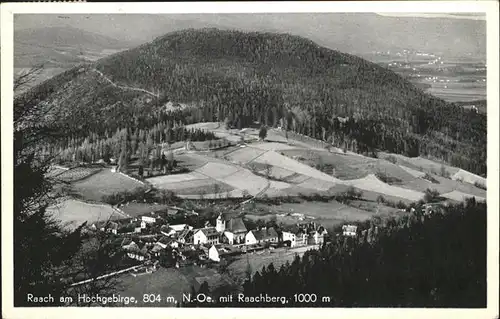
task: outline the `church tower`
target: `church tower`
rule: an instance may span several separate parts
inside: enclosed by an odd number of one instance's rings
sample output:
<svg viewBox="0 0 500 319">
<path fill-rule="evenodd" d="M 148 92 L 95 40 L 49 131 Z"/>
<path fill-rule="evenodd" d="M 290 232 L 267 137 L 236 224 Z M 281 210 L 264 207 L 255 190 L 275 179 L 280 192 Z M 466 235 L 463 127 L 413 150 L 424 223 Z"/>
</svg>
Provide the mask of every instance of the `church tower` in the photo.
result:
<svg viewBox="0 0 500 319">
<path fill-rule="evenodd" d="M 222 216 L 222 214 L 220 214 L 217 219 L 216 222 L 216 230 L 219 232 L 224 232 L 225 228 L 225 222 Z"/>
</svg>

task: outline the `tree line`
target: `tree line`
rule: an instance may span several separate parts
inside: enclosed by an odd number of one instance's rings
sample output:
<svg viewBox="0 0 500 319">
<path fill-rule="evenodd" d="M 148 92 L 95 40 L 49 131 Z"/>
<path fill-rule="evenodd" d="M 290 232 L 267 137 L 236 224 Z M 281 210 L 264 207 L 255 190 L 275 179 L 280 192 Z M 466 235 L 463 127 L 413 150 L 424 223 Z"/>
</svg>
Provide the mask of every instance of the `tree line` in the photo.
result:
<svg viewBox="0 0 500 319">
<path fill-rule="evenodd" d="M 259 303 L 258 307 L 435 307 L 480 308 L 486 306 L 486 204 L 470 199 L 463 203 L 443 207 L 443 212 L 426 215 L 419 211 L 409 216 L 390 220 L 382 227 L 375 229 L 373 222 L 359 238 L 335 236 L 318 250 L 311 250 L 278 268 L 271 263 L 252 275 L 248 275 L 242 291 L 248 297 L 263 294 L 287 297 L 289 302 L 285 305 L 274 303 Z M 297 294 L 313 294 L 318 298 L 307 303 L 301 302 L 293 296 Z M 256 307 L 255 303 L 219 303 L 212 306 Z M 330 298 L 323 300 L 323 296 Z"/>
</svg>

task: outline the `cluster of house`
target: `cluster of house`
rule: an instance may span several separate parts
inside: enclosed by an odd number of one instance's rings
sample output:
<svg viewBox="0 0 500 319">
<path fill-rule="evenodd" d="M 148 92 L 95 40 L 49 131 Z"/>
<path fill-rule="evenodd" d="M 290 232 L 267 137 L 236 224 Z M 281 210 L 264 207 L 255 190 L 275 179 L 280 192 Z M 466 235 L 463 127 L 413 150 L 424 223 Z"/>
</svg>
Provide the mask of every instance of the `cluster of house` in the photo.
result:
<svg viewBox="0 0 500 319">
<path fill-rule="evenodd" d="M 93 230 L 107 231 L 123 237 L 121 247 L 129 257 L 141 261 L 156 259 L 167 250 L 174 253 L 176 258 L 180 260 L 186 260 L 186 256 L 195 251 L 200 252 L 197 257 L 218 262 L 224 254 L 236 254 L 255 249 L 264 249 L 265 247 L 282 245 L 290 247 L 323 244 L 327 232 L 324 227 L 318 226 L 314 223 L 298 224 L 286 230 L 278 230 L 272 227 L 264 227 L 257 229 L 248 230 L 241 217 L 231 218 L 225 218 L 221 213 L 217 218 L 213 227 L 207 220 L 204 227 L 195 229 L 187 224 L 169 225 L 163 218 L 156 214 L 146 214 L 135 218 L 97 223 L 90 226 Z"/>
</svg>

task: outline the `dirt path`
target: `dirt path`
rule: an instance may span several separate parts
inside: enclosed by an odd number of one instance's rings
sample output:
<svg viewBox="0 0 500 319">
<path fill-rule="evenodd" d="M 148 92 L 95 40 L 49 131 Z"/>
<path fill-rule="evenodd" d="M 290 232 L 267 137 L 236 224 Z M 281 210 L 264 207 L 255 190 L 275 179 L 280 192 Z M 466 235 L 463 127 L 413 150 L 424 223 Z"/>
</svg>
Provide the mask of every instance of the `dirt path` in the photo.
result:
<svg viewBox="0 0 500 319">
<path fill-rule="evenodd" d="M 115 83 L 100 71 L 96 69 L 93 69 L 91 70 L 97 73 L 102 77 L 109 83 L 113 86 L 121 89 L 128 90 L 138 91 L 141 92 L 146 93 L 153 96 L 157 98 L 159 97 L 159 94 L 156 94 L 152 92 L 148 91 L 144 89 L 118 85 Z"/>
</svg>

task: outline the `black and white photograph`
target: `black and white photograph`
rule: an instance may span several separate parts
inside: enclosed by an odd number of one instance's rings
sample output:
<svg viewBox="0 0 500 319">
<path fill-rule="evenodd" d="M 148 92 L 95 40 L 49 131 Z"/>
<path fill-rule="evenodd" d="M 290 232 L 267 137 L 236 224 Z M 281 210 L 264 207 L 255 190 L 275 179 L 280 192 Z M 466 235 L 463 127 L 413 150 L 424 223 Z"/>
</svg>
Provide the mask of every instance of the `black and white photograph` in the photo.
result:
<svg viewBox="0 0 500 319">
<path fill-rule="evenodd" d="M 211 12 L 172 12 L 167 5 L 149 3 L 136 12 L 129 7 L 99 10 L 99 4 L 67 4 L 51 12 L 19 11 L 21 4 L 2 7 L 2 241 L 8 240 L 8 257 L 2 253 L 3 278 L 11 277 L 2 291 L 10 290 L 9 309 L 58 307 L 185 308 L 434 308 L 484 310 L 477 317 L 498 318 L 498 164 L 498 89 L 498 45 L 498 2 L 485 1 L 467 10 L 458 3 L 439 7 L 412 5 L 426 12 L 387 10 L 391 5 L 371 4 L 372 12 L 335 11 L 335 3 L 327 4 L 327 9 L 314 11 L 266 12 L 265 3 L 252 3 L 260 10 L 227 12 L 224 3 L 211 3 Z M 487 33 L 496 24 L 496 39 Z M 8 87 L 10 100 L 3 100 Z"/>
</svg>

